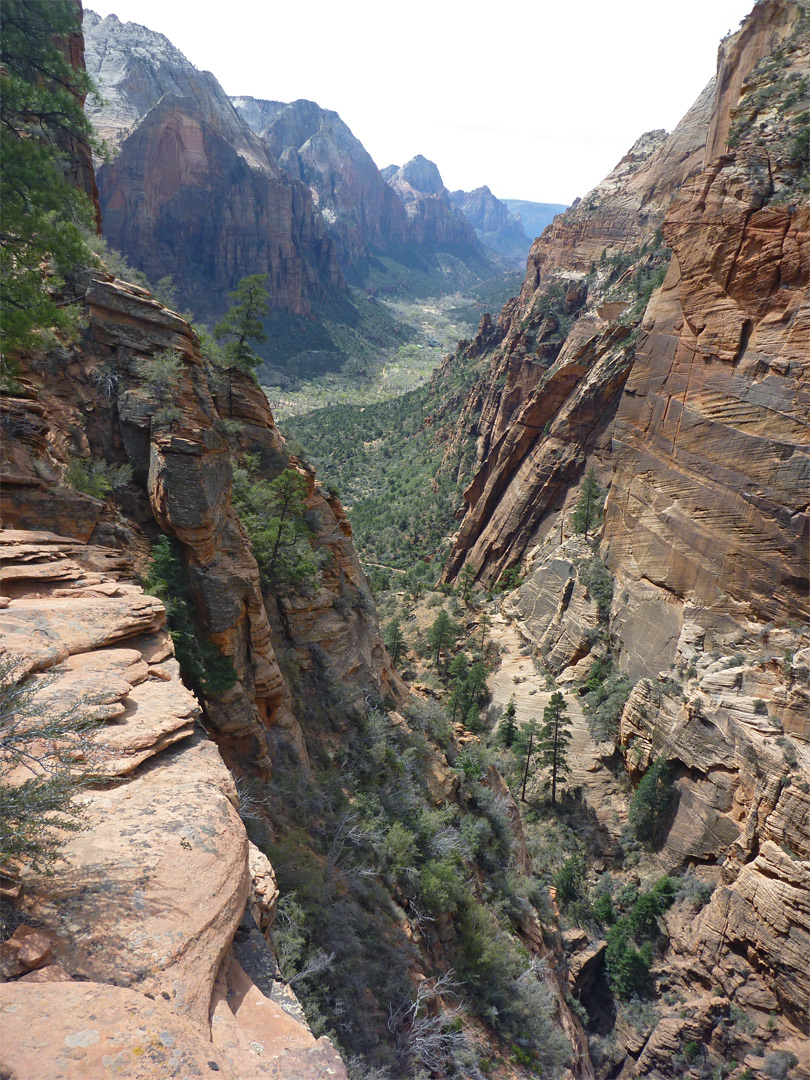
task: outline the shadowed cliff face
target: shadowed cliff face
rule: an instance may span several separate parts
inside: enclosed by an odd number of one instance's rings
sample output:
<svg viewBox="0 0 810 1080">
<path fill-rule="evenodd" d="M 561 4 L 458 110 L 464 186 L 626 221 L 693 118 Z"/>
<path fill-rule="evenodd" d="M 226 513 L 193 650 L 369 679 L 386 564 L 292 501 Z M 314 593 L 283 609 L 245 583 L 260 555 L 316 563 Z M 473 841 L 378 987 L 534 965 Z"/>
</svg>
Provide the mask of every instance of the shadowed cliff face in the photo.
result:
<svg viewBox="0 0 810 1080">
<path fill-rule="evenodd" d="M 467 562 L 487 582 L 519 563 L 527 580 L 504 609 L 562 685 L 577 685 L 606 654 L 634 687 L 616 724 L 615 743 L 588 746 L 595 769 L 618 750 L 627 775 L 637 783 L 656 759 L 668 762 L 677 803 L 655 858 L 660 869 L 704 871 L 715 890 L 699 914 L 666 916 L 671 942 L 660 962 L 659 977 L 684 995 L 677 1015 L 665 993 L 656 1000 L 657 1015 L 643 1031 L 616 1027 L 625 1075 L 677 1076 L 674 1056 L 687 1038 L 764 1076 L 766 1057 L 732 1048 L 723 1016 L 743 1010 L 761 1048 L 806 1055 L 810 910 L 807 903 L 808 723 L 810 713 L 808 376 L 810 372 L 810 168 L 805 135 L 809 105 L 810 14 L 805 3 L 764 0 L 720 50 L 717 76 L 672 136 L 657 131 L 643 137 L 604 182 L 551 225 L 532 248 L 522 295 L 505 307 L 496 327 L 486 320 L 465 355 L 491 363 L 461 422 L 479 438 L 479 466 L 448 567 L 450 577 Z M 597 550 L 569 533 L 580 480 L 590 466 L 608 493 L 599 554 L 610 572 L 601 614 L 587 578 Z M 583 776 L 583 801 L 600 814 L 603 778 Z"/>
<path fill-rule="evenodd" d="M 335 242 L 341 265 L 351 266 L 369 254 L 370 249 L 388 249 L 406 243 L 408 224 L 403 204 L 384 180 L 370 156 L 336 112 L 323 109 L 313 102 L 301 100 L 290 103 L 268 102 L 250 98 L 234 98 L 236 109 L 293 179 L 301 181 L 309 188 Z"/>
<path fill-rule="evenodd" d="M 479 240 L 488 247 L 500 254 L 512 259 L 521 266 L 528 253 L 531 243 L 518 216 L 510 212 L 505 203 L 495 197 L 486 185 L 471 192 L 455 191 L 451 193 L 451 199 L 454 205 L 463 212 L 473 225 Z"/>
<path fill-rule="evenodd" d="M 89 113 L 101 136 L 110 139 L 114 157 L 112 164 L 99 167 L 98 180 L 105 235 L 113 247 L 121 251 L 153 281 L 171 274 L 182 306 L 190 306 L 201 320 L 216 318 L 224 309 L 226 294 L 246 275 L 266 272 L 272 309 L 293 314 L 308 314 L 311 300 L 344 285 L 332 242 L 304 184 L 289 179 L 263 144 L 241 119 L 212 74 L 198 72 L 166 38 L 134 23 L 121 24 L 114 15 L 102 20 L 89 11 L 85 21 L 87 67 L 106 101 Z"/>
</svg>

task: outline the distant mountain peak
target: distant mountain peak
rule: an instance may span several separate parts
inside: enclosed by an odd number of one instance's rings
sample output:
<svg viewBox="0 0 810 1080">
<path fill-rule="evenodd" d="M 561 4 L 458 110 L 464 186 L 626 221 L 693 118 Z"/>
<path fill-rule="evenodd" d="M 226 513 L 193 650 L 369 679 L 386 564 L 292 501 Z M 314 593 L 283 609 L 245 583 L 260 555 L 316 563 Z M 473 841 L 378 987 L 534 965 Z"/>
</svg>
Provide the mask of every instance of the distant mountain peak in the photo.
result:
<svg viewBox="0 0 810 1080">
<path fill-rule="evenodd" d="M 398 177 L 416 191 L 423 194 L 434 195 L 440 194 L 444 189 L 444 184 L 438 168 L 435 163 L 421 155 L 417 155 L 397 170 Z"/>
</svg>

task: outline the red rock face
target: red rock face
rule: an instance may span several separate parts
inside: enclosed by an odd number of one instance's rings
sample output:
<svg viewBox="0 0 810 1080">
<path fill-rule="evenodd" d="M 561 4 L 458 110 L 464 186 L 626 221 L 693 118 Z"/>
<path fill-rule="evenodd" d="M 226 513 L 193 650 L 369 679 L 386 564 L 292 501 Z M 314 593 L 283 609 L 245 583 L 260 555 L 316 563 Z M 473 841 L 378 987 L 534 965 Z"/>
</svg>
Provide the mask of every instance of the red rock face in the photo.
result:
<svg viewBox="0 0 810 1080">
<path fill-rule="evenodd" d="M 197 105 L 189 100 L 164 97 L 124 142 L 114 163 L 99 170 L 99 188 L 106 235 L 114 248 L 133 255 L 143 272 L 154 281 L 169 273 L 180 288 L 182 301 L 203 318 L 220 314 L 226 292 L 250 273 L 267 273 L 272 308 L 296 314 L 307 314 L 311 298 L 343 283 L 330 239 L 316 222 L 309 193 L 302 185 L 285 182 L 268 166 L 262 170 L 249 166 L 224 136 L 210 129 Z"/>
<path fill-rule="evenodd" d="M 810 209 L 806 196 L 791 200 L 789 190 L 774 202 L 774 180 L 785 163 L 785 130 L 790 131 L 790 116 L 775 116 L 770 134 L 761 141 L 750 128 L 734 152 L 710 159 L 706 169 L 684 185 L 667 215 L 662 231 L 674 254 L 667 282 L 650 305 L 614 430 L 615 468 L 604 535 L 608 564 L 621 573 L 647 578 L 680 596 L 717 607 L 731 598 L 741 611 L 780 621 L 810 615 L 810 526 L 807 501 L 810 479 L 807 432 L 810 361 Z M 763 5 L 726 53 L 735 66 L 727 72 L 721 55 L 721 86 L 739 86 L 770 44 L 788 36 L 792 4 Z M 795 40 L 784 61 L 786 72 L 807 70 L 807 36 Z M 711 130 L 727 129 L 728 98 L 724 91 Z M 761 83 L 748 86 L 749 96 Z"/>
<path fill-rule="evenodd" d="M 63 356 L 64 370 L 58 381 L 31 370 L 23 397 L 7 396 L 0 507 L 5 527 L 62 530 L 65 535 L 108 544 L 111 557 L 122 547 L 142 565 L 150 547 L 143 527 L 176 537 L 181 547 L 203 630 L 235 666 L 236 686 L 204 701 L 208 720 L 228 758 L 263 770 L 270 767 L 269 739 L 288 743 L 306 757 L 290 691 L 275 656 L 279 648 L 297 651 L 302 668 L 312 665 L 311 651 L 319 647 L 329 659 L 330 670 L 351 695 L 370 687 L 381 694 L 400 689 L 383 647 L 368 588 L 351 541 L 351 531 L 339 502 L 325 494 L 309 472 L 309 507 L 317 526 L 313 543 L 323 551 L 328 568 L 312 596 L 279 599 L 263 592 L 258 566 L 231 500 L 232 454 L 240 452 L 218 430 L 220 418 L 241 422 L 245 444 L 274 461 L 284 461 L 284 446 L 263 393 L 247 375 L 237 372 L 217 376 L 203 367 L 195 333 L 185 321 L 152 299 L 146 291 L 94 272 L 78 289 L 89 320 L 88 338 Z M 70 456 L 131 463 L 134 480 L 121 508 L 73 491 L 59 482 Z M 160 404 L 149 378 L 150 357 L 168 348 L 183 359 L 170 401 L 178 416 L 169 424 L 154 420 Z M 357 602 L 345 618 L 334 605 L 337 599 Z M 100 387 L 99 372 L 109 372 L 109 382 Z"/>
<path fill-rule="evenodd" d="M 716 145 L 740 99 L 757 102 L 777 78 L 798 80 L 807 65 L 806 42 L 796 4 L 777 0 L 758 6 L 741 31 L 722 46 L 718 75 L 670 137 L 659 131 L 643 136 L 605 181 L 552 224 L 533 246 L 520 298 L 506 307 L 488 344 L 491 368 L 461 419 L 479 433 L 479 470 L 465 495 L 468 506 L 447 571 L 452 575 L 468 560 L 481 577 L 494 578 L 524 555 L 533 535 L 562 507 L 588 456 L 613 481 L 605 531 L 605 553 L 613 571 L 628 579 L 643 577 L 678 595 L 712 603 L 724 594 L 741 603 L 756 594 L 753 612 L 806 614 L 808 542 L 806 428 L 808 247 L 806 194 L 791 195 L 798 167 L 790 164 L 790 119 L 808 105 L 798 100 L 789 112 L 752 118 L 733 156 L 716 156 Z M 634 307 L 633 281 L 645 272 L 659 228 L 673 254 L 668 279 L 643 316 Z M 560 317 L 579 313 L 579 322 L 560 348 Z M 605 270 L 617 256 L 624 258 L 622 276 L 612 283 Z M 753 74 L 760 61 L 780 68 Z M 556 287 L 559 299 L 550 315 L 548 299 Z M 781 60 L 767 59 L 781 47 Z"/>
<path fill-rule="evenodd" d="M 114 163 L 99 167 L 98 180 L 105 235 L 113 248 L 121 251 L 154 282 L 169 274 L 177 288 L 179 306 L 191 308 L 204 322 L 217 318 L 227 306 L 227 295 L 245 275 L 267 272 L 271 309 L 300 315 L 309 313 L 311 300 L 344 286 L 333 243 L 304 183 L 289 179 L 262 142 L 250 131 L 212 75 L 197 71 L 167 39 L 140 26 L 87 13 L 86 24 L 88 69 L 105 97 L 105 105 L 91 107 L 90 116 L 100 134 L 111 142 Z"/>
</svg>

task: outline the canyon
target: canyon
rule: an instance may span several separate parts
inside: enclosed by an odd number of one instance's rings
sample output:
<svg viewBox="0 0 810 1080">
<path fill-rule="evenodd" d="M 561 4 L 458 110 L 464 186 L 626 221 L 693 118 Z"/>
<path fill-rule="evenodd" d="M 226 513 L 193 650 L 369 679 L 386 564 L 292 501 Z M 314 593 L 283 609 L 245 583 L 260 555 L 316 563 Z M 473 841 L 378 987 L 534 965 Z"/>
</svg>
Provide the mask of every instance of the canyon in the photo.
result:
<svg viewBox="0 0 810 1080">
<path fill-rule="evenodd" d="M 83 829 L 66 836 L 53 872 L 4 875 L 0 1071 L 18 1078 L 184 1075 L 265 1078 L 532 1075 L 543 1069 L 578 1078 L 810 1078 L 810 579 L 808 372 L 810 365 L 810 164 L 807 160 L 810 11 L 804 0 L 763 0 L 721 45 L 716 76 L 672 133 L 646 132 L 600 185 L 555 219 L 531 245 L 522 290 L 435 371 L 420 422 L 438 457 L 433 494 L 447 476 L 467 484 L 452 537 L 418 561 L 441 572 L 440 587 L 406 609 L 412 679 L 390 657 L 348 508 L 279 428 L 264 394 L 249 373 L 211 363 L 191 322 L 102 265 L 78 269 L 59 294 L 81 314 L 76 331 L 38 335 L 2 398 L 0 655 L 48 716 L 80 709 L 97 723 L 81 753 L 102 766 L 79 791 Z M 247 273 L 266 272 L 274 311 L 302 318 L 405 245 L 480 278 L 493 267 L 479 235 L 497 234 L 505 258 L 520 252 L 521 224 L 488 189 L 449 193 L 435 164 L 422 157 L 380 171 L 339 116 L 312 103 L 230 98 L 159 34 L 85 12 L 86 58 L 108 101 L 92 114 L 115 154 L 96 174 L 103 233 L 152 279 L 169 274 L 198 317 L 221 315 L 225 292 Z M 510 793 L 498 728 L 471 730 L 445 712 L 449 667 L 422 647 L 436 607 L 447 603 L 491 667 L 490 700 L 528 723 L 560 689 L 572 719 L 571 772 L 559 816 L 544 810 L 539 778 L 531 779 L 528 804 Z M 650 998 L 622 997 L 608 971 L 612 924 L 571 914 L 558 871 L 571 850 L 583 859 L 586 885 L 644 899 L 662 877 L 681 884 L 656 921 Z M 277 514 L 285 477 L 311 568 L 303 585 L 276 576 L 262 529 Z M 631 839 L 634 793 L 661 766 L 672 792 L 664 832 L 650 848 Z M 592 695 L 612 681 L 625 687 L 609 723 L 596 724 Z M 587 475 L 602 494 L 592 527 L 574 524 Z M 86 146 L 77 156 L 76 179 L 93 196 Z M 189 664 L 188 654 L 225 673 L 219 685 Z M 97 461 L 108 489 L 89 487 Z"/>
</svg>

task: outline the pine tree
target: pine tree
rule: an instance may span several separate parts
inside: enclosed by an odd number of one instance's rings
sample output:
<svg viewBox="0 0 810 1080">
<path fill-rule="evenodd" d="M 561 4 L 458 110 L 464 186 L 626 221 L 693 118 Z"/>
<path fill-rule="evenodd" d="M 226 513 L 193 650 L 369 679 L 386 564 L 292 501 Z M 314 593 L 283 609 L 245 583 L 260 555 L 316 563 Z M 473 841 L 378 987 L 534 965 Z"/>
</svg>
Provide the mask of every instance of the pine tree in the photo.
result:
<svg viewBox="0 0 810 1080">
<path fill-rule="evenodd" d="M 224 342 L 223 351 L 227 365 L 250 371 L 261 363 L 261 358 L 257 356 L 251 347 L 250 342 L 263 342 L 267 340 L 262 321 L 269 313 L 269 297 L 267 291 L 268 274 L 254 274 L 241 279 L 236 290 L 228 295 L 234 303 L 214 328 L 215 340 Z"/>
<path fill-rule="evenodd" d="M 388 624 L 385 637 L 385 644 L 393 663 L 397 665 L 404 653 L 406 648 L 405 640 L 401 630 L 399 619 L 394 619 Z"/>
<path fill-rule="evenodd" d="M 448 678 L 451 691 L 449 701 L 451 712 L 451 722 L 455 722 L 459 712 L 463 719 L 467 709 L 467 684 L 469 673 L 469 662 L 465 653 L 459 651 L 448 666 Z"/>
<path fill-rule="evenodd" d="M 22 862 L 36 868 L 46 868 L 58 857 L 60 848 L 67 840 L 65 833 L 82 829 L 83 805 L 73 800 L 84 788 L 103 779 L 100 769 L 108 753 L 102 740 L 93 739 L 93 732 L 104 724 L 95 715 L 98 698 L 63 707 L 46 692 L 54 676 L 32 678 L 25 673 L 29 663 L 25 657 L 7 653 L 0 658 L 0 862 L 0 870 L 16 876 Z"/>
<path fill-rule="evenodd" d="M 87 196 L 70 182 L 71 150 L 77 140 L 98 148 L 83 110 L 83 99 L 93 85 L 85 72 L 71 68 L 57 42 L 79 28 L 74 6 L 67 0 L 31 3 L 26 0 L 3 0 L 0 16 L 0 195 L 4 215 L 0 235 L 0 272 L 4 284 L 0 344 L 4 352 L 15 352 L 31 343 L 33 329 L 70 326 L 72 309 L 58 306 L 46 290 L 42 269 L 43 262 L 53 271 L 46 285 L 52 292 L 61 278 L 79 264 L 93 261 L 81 230 L 94 228 L 93 209 Z"/>
<path fill-rule="evenodd" d="M 471 565 L 467 562 L 463 567 L 459 575 L 458 579 L 461 590 L 461 598 L 466 605 L 468 599 L 470 590 L 475 580 L 475 571 Z"/>
<path fill-rule="evenodd" d="M 534 741 L 538 734 L 537 719 L 533 718 L 527 722 L 521 725 L 514 740 L 513 750 L 518 758 L 525 756 L 525 762 L 522 785 L 521 801 L 526 802 L 526 787 L 529 774 L 532 755 L 535 749 Z"/>
<path fill-rule="evenodd" d="M 543 715 L 543 724 L 538 735 L 538 748 L 542 767 L 550 770 L 550 777 L 546 784 L 551 789 L 551 804 L 555 805 L 558 780 L 569 770 L 566 757 L 567 748 L 571 738 L 570 726 L 571 722 L 567 715 L 567 705 L 561 692 L 555 691 L 552 695 Z"/>
<path fill-rule="evenodd" d="M 486 635 L 492 624 L 492 620 L 488 614 L 484 613 L 479 617 L 479 628 L 481 631 L 481 649 L 483 654 L 485 646 Z"/>
<path fill-rule="evenodd" d="M 665 835 L 667 825 L 677 794 L 672 784 L 671 768 L 664 758 L 658 758 L 648 769 L 642 778 L 633 796 L 628 815 L 629 824 L 641 842 L 654 849 L 660 847 Z"/>
<path fill-rule="evenodd" d="M 587 541 L 589 531 L 599 523 L 601 516 L 602 506 L 604 502 L 605 493 L 596 480 L 594 470 L 590 467 L 583 482 L 579 499 L 575 508 L 573 518 L 573 526 L 575 534 L 584 534 Z"/>
<path fill-rule="evenodd" d="M 500 737 L 503 744 L 506 748 L 511 748 L 514 742 L 517 733 L 516 712 L 515 698 L 513 693 L 505 709 L 502 721 L 500 727 Z"/>
<path fill-rule="evenodd" d="M 284 591 L 313 587 L 317 581 L 318 571 L 310 541 L 312 530 L 306 518 L 307 511 L 308 483 L 306 477 L 293 468 L 287 468 L 271 481 L 249 473 L 245 468 L 234 468 L 233 500 L 248 535 L 265 584 L 274 589 Z"/>
<path fill-rule="evenodd" d="M 466 705 L 466 710 L 464 714 L 464 722 L 466 727 L 473 731 L 479 730 L 480 724 L 480 710 L 482 702 L 486 700 L 487 694 L 486 680 L 487 672 L 485 664 L 479 660 L 471 665 L 466 686 L 467 690 Z"/>
<path fill-rule="evenodd" d="M 434 661 L 438 668 L 441 653 L 451 646 L 456 637 L 456 627 L 445 610 L 441 608 L 428 634 L 428 641 L 435 654 Z"/>
</svg>

